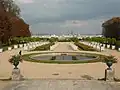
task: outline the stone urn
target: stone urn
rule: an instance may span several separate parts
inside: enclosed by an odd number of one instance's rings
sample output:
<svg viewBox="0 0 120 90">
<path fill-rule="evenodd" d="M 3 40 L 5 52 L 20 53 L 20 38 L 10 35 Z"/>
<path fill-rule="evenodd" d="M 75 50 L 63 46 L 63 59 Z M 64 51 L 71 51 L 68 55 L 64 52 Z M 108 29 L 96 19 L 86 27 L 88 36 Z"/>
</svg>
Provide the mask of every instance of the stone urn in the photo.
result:
<svg viewBox="0 0 120 90">
<path fill-rule="evenodd" d="M 14 64 L 14 70 L 13 68 L 11 79 L 14 80 L 21 80 L 22 78 L 22 74 L 21 76 L 20 69 L 16 66 L 18 66 L 21 61 L 22 63 L 22 59 L 20 55 L 13 55 L 15 56 L 11 56 L 13 57 L 9 59 L 9 61 L 13 66 Z"/>
<path fill-rule="evenodd" d="M 106 56 L 105 58 L 105 62 L 108 67 L 108 69 L 111 69 L 111 67 L 113 64 L 114 63 L 118 62 L 117 61 L 117 59 L 113 56 Z"/>
<path fill-rule="evenodd" d="M 18 69 L 18 67 L 17 67 L 19 64 L 19 62 L 14 62 L 13 65 L 14 65 L 14 69 Z"/>
<path fill-rule="evenodd" d="M 18 69 L 18 67 L 17 67 L 19 64 L 19 62 L 22 62 L 22 59 L 20 55 L 13 55 L 15 56 L 11 56 L 13 57 L 9 59 L 9 62 L 14 65 L 14 69 Z"/>
<path fill-rule="evenodd" d="M 112 61 L 107 61 L 109 62 L 106 62 L 107 67 L 108 65 L 108 69 L 111 69 L 111 67 L 113 64 L 113 62 Z"/>
<path fill-rule="evenodd" d="M 113 68 L 112 70 L 111 66 L 114 65 L 112 64 L 117 62 L 117 59 L 113 56 L 106 56 L 105 58 L 105 62 L 108 67 L 109 68 L 105 69 L 105 82 L 106 80 L 110 81 L 114 81 L 114 77 L 115 73 Z"/>
</svg>

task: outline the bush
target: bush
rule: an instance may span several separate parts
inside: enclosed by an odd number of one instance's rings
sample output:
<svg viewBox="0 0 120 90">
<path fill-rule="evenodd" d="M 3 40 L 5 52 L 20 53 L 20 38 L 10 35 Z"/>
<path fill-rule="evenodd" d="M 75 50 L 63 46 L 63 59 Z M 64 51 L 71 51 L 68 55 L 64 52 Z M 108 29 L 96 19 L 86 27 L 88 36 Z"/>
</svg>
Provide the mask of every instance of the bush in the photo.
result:
<svg viewBox="0 0 120 90">
<path fill-rule="evenodd" d="M 115 57 L 111 55 L 112 56 L 109 56 L 103 57 L 103 62 L 107 63 L 107 62 L 111 61 L 113 63 L 117 63 L 117 58 L 115 58 Z"/>
<path fill-rule="evenodd" d="M 40 46 L 35 48 L 33 51 L 39 51 L 50 50 L 50 46 L 54 45 L 54 43 L 52 41 L 51 43 Z"/>
<path fill-rule="evenodd" d="M 81 43 L 76 42 L 75 45 L 79 47 L 77 48 L 79 48 L 86 51 L 97 51 L 97 50 L 87 45 L 85 45 Z"/>
<path fill-rule="evenodd" d="M 120 41 L 117 41 L 116 44 L 117 48 L 119 48 L 120 46 Z"/>
</svg>

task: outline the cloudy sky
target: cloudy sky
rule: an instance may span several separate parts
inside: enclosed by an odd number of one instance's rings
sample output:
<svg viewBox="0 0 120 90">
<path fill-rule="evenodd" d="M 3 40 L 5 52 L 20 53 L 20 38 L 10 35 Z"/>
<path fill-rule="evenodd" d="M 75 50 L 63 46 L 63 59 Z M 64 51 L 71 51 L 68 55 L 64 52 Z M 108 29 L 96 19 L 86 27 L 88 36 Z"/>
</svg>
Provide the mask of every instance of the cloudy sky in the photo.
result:
<svg viewBox="0 0 120 90">
<path fill-rule="evenodd" d="M 17 0 L 16 4 L 17 3 L 20 6 L 21 10 L 21 14 L 24 19 L 30 26 L 30 28 L 33 33 L 45 33 L 54 34 L 52 33 L 59 34 L 66 34 L 71 32 L 82 34 L 100 34 L 102 30 L 101 24 L 105 21 L 115 16 L 120 16 L 120 0 Z"/>
</svg>

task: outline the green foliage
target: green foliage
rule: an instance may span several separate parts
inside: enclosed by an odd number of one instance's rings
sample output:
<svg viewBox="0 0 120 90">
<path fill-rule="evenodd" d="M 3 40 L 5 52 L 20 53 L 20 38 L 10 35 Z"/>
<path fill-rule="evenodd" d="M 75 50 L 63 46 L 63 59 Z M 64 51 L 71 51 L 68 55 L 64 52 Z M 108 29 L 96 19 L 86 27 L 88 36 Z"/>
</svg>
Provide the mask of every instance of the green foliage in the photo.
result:
<svg viewBox="0 0 120 90">
<path fill-rule="evenodd" d="M 116 46 L 119 47 L 120 47 L 120 41 L 116 41 Z"/>
<path fill-rule="evenodd" d="M 73 38 L 67 38 L 59 40 L 59 42 L 78 42 L 80 40 L 76 37 L 71 37 Z"/>
<path fill-rule="evenodd" d="M 55 42 L 58 41 L 58 38 L 52 37 L 48 40 L 51 42 Z"/>
<path fill-rule="evenodd" d="M 40 46 L 35 48 L 33 51 L 39 51 L 50 50 L 50 46 L 54 45 L 56 43 L 51 42 L 51 43 Z"/>
<path fill-rule="evenodd" d="M 10 38 L 12 39 L 10 40 L 12 44 L 20 44 L 32 42 L 40 41 L 40 38 L 38 37 L 12 37 L 14 38 Z"/>
<path fill-rule="evenodd" d="M 11 56 L 13 57 L 9 59 L 9 62 L 15 66 L 16 69 L 19 64 L 19 62 L 22 62 L 22 59 L 20 55 L 13 55 L 15 56 Z"/>
<path fill-rule="evenodd" d="M 71 40 L 69 39 L 63 39 L 59 40 L 59 42 L 71 42 Z"/>
<path fill-rule="evenodd" d="M 120 30 L 119 26 L 120 28 L 120 17 L 113 17 L 112 19 L 108 20 L 102 24 L 103 29 L 102 33 L 104 37 L 105 36 L 107 38 L 116 38 L 116 40 L 119 40 L 120 36 L 119 32 Z"/>
<path fill-rule="evenodd" d="M 0 0 L 0 4 L 5 11 L 11 13 L 13 14 L 11 15 L 19 16 L 20 14 L 20 9 L 16 3 L 15 4 L 14 0 Z"/>
<path fill-rule="evenodd" d="M 107 63 L 107 62 L 111 61 L 113 63 L 117 63 L 117 58 L 115 58 L 115 57 L 111 55 L 112 56 L 108 56 L 104 57 L 103 62 Z"/>
<path fill-rule="evenodd" d="M 49 41 L 49 38 L 40 38 L 41 41 Z"/>
<path fill-rule="evenodd" d="M 73 43 L 77 46 L 79 47 L 77 48 L 79 48 L 86 51 L 97 51 L 97 50 L 87 45 L 82 44 L 82 43 L 77 42 Z"/>
<path fill-rule="evenodd" d="M 89 42 L 95 41 L 93 42 L 103 43 L 101 44 L 105 43 L 113 45 L 117 44 L 116 43 L 116 39 L 115 38 L 111 38 L 99 37 L 91 37 L 93 38 L 88 37 L 84 39 L 87 41 L 91 41 Z"/>
<path fill-rule="evenodd" d="M 73 38 L 69 38 L 69 40 L 74 42 L 78 42 L 80 40 L 76 37 L 71 37 Z"/>
</svg>

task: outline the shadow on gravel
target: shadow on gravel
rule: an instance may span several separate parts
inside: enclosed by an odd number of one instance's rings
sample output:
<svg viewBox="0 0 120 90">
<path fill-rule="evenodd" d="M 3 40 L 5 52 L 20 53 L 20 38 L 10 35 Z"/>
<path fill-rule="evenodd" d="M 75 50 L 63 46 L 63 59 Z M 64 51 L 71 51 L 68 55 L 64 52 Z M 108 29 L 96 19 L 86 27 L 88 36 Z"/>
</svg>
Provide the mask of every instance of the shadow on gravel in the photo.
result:
<svg viewBox="0 0 120 90">
<path fill-rule="evenodd" d="M 114 82 L 120 82 L 120 79 L 118 78 L 114 78 Z M 100 78 L 102 79 L 97 79 L 100 81 L 106 81 L 105 78 Z"/>
</svg>

